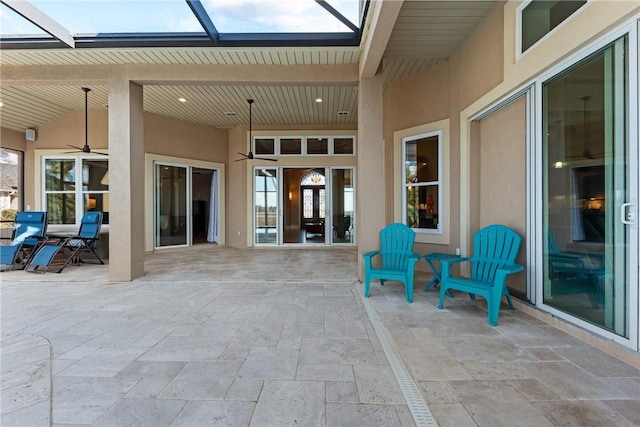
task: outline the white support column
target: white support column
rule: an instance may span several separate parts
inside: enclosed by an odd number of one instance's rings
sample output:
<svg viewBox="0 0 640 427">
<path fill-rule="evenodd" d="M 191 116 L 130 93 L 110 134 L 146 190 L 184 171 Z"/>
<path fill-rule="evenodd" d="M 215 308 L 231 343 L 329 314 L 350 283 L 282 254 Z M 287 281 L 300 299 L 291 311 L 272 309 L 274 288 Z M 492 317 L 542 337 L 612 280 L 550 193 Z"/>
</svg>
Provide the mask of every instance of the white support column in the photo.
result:
<svg viewBox="0 0 640 427">
<path fill-rule="evenodd" d="M 143 88 L 123 78 L 111 80 L 109 88 L 109 173 L 110 177 L 109 272 L 109 281 L 129 281 L 144 275 L 144 199 L 144 151 L 143 128 L 144 123 L 143 110 Z"/>
<path fill-rule="evenodd" d="M 363 280 L 364 265 L 361 254 L 379 248 L 379 231 L 385 226 L 384 189 L 384 178 L 385 174 L 383 134 L 383 76 L 379 74 L 373 77 L 364 77 L 360 79 L 358 99 L 358 147 L 357 188 L 357 238 L 359 255 L 358 260 L 358 277 Z"/>
</svg>

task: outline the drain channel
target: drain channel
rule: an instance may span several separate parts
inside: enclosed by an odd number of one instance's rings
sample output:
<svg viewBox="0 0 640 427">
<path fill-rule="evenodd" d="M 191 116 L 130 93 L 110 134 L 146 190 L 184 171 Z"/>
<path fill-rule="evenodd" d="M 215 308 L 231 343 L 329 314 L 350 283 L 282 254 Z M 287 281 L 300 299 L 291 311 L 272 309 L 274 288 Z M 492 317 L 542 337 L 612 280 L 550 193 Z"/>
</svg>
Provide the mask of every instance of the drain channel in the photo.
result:
<svg viewBox="0 0 640 427">
<path fill-rule="evenodd" d="M 399 351 L 387 329 L 367 299 L 363 297 L 361 292 L 358 292 L 363 303 L 365 309 L 392 369 L 407 403 L 409 409 L 417 427 L 428 426 L 438 426 L 420 392 L 408 369 L 401 358 Z"/>
</svg>

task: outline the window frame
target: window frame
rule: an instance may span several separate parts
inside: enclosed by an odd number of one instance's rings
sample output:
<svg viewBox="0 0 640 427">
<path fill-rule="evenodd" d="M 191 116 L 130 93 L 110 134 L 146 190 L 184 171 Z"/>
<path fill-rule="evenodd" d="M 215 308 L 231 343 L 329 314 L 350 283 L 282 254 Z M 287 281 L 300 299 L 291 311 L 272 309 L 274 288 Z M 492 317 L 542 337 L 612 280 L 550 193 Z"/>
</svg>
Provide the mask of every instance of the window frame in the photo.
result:
<svg viewBox="0 0 640 427">
<path fill-rule="evenodd" d="M 110 194 L 110 190 L 84 190 L 82 181 L 83 177 L 82 167 L 85 161 L 89 160 L 94 161 L 106 161 L 108 170 L 109 160 L 107 156 L 73 155 L 50 153 L 52 154 L 42 154 L 40 162 L 40 173 L 41 179 L 39 185 L 41 196 L 40 200 L 42 209 L 46 211 L 48 194 L 62 194 L 60 193 L 73 194 L 75 197 L 75 222 L 64 224 L 50 224 L 51 227 L 79 226 L 85 211 L 84 206 L 84 196 L 90 194 Z M 73 160 L 75 164 L 75 190 L 47 190 L 46 173 L 46 162 L 52 160 L 62 160 L 66 161 Z M 108 224 L 103 225 L 108 226 Z"/>
<path fill-rule="evenodd" d="M 251 145 L 252 151 L 255 155 L 264 156 L 271 156 L 275 157 L 280 156 L 286 157 L 305 156 L 322 157 L 320 156 L 343 157 L 352 157 L 356 156 L 356 136 L 347 134 L 336 134 L 316 133 L 304 135 L 294 134 L 265 133 L 252 136 Z M 301 143 L 300 153 L 283 153 L 281 147 L 281 141 L 284 139 L 300 139 Z M 327 148 L 326 153 L 308 153 L 308 140 L 326 139 L 327 143 Z M 352 153 L 335 153 L 335 139 L 348 139 L 352 141 Z M 256 140 L 269 140 L 273 141 L 273 153 L 265 153 L 256 149 Z"/>
<path fill-rule="evenodd" d="M 449 119 L 438 121 L 400 130 L 394 132 L 394 188 L 398 190 L 394 192 L 394 222 L 406 223 L 406 189 L 408 185 L 406 181 L 405 159 L 406 151 L 406 142 L 421 138 L 438 135 L 438 186 L 439 196 L 437 213 L 439 212 L 437 229 L 426 229 L 414 228 L 417 243 L 423 243 L 449 245 L 450 237 L 450 220 L 451 216 L 450 189 L 450 176 L 449 172 L 450 156 L 450 124 Z"/>
<path fill-rule="evenodd" d="M 24 151 L 10 147 L 0 147 L 4 150 L 12 154 L 16 155 L 17 159 L 16 170 L 17 189 L 15 190 L 17 194 L 17 211 L 23 211 L 24 209 L 24 163 L 25 158 Z M 14 209 L 9 207 L 8 209 Z"/>
<path fill-rule="evenodd" d="M 409 136 L 402 138 L 402 158 L 404 164 L 402 168 L 402 214 L 403 222 L 406 226 L 407 210 L 407 201 L 406 197 L 407 191 L 410 187 L 436 187 L 438 196 L 437 201 L 436 212 L 441 212 L 441 199 L 440 195 L 442 191 L 442 170 L 441 166 L 442 138 L 442 130 L 436 130 Z M 423 139 L 431 138 L 437 136 L 437 151 L 438 155 L 437 164 L 437 168 L 438 174 L 435 180 L 428 181 L 424 182 L 408 183 L 407 178 L 406 158 L 407 154 L 407 144 L 416 141 Z M 411 228 L 417 233 L 427 233 L 442 234 L 440 221 L 435 228 Z"/>
<path fill-rule="evenodd" d="M 520 60 L 525 55 L 534 50 L 538 46 L 543 43 L 555 33 L 566 25 L 585 10 L 594 0 L 586 0 L 586 3 L 577 9 L 565 19 L 556 26 L 550 30 L 534 43 L 525 50 L 522 49 L 523 35 L 523 12 L 534 0 L 525 0 L 516 8 L 516 42 L 515 47 L 516 61 Z"/>
</svg>

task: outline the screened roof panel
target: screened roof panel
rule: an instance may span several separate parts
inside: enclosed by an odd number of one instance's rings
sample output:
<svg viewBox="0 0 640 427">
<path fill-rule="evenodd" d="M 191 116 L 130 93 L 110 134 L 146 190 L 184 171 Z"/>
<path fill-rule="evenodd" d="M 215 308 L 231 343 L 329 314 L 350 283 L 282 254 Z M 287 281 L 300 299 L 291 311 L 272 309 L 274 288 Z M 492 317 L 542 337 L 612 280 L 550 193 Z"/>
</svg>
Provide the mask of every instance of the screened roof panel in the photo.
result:
<svg viewBox="0 0 640 427">
<path fill-rule="evenodd" d="M 46 33 L 38 27 L 27 20 L 3 4 L 0 4 L 0 35 L 2 36 L 33 35 L 45 35 Z"/>
<path fill-rule="evenodd" d="M 113 47 L 212 46 L 230 47 L 301 46 L 356 46 L 359 42 L 359 0 L 96 0 L 31 0 L 26 8 L 13 1 L 2 6 L 0 35 L 4 49 L 28 49 L 68 47 Z M 29 21 L 37 23 L 40 28 Z"/>
<path fill-rule="evenodd" d="M 31 0 L 32 4 L 74 34 L 123 33 L 180 32 L 203 32 L 203 29 L 187 4 L 184 0 L 162 0 L 158 1 L 144 0 L 93 0 L 89 1 L 69 0 L 60 1 L 48 0 Z"/>
<path fill-rule="evenodd" d="M 318 32 L 322 33 L 337 32 L 351 32 L 349 28 L 314 0 L 210 0 L 202 2 L 211 20 L 219 32 L 224 33 L 301 33 Z M 329 2 L 336 9 L 344 15 L 345 6 L 355 5 L 356 13 L 352 18 L 357 22 L 358 0 L 342 0 Z"/>
</svg>

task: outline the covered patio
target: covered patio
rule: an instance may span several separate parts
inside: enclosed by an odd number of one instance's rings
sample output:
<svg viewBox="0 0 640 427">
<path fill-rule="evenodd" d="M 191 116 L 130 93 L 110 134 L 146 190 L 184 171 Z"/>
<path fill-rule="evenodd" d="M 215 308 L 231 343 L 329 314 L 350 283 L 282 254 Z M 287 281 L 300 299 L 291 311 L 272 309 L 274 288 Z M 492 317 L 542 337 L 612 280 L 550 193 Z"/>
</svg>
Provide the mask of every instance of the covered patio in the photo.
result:
<svg viewBox="0 0 640 427">
<path fill-rule="evenodd" d="M 356 278 L 358 256 L 356 248 L 259 250 L 200 245 L 184 250 L 159 251 L 145 255 L 145 275 L 130 282 L 109 282 L 108 266 L 88 265 L 69 266 L 60 274 L 31 274 L 21 271 L 1 273 L 2 307 L 2 425 L 172 425 L 334 426 L 349 425 L 384 426 L 608 425 L 629 426 L 640 424 L 640 362 L 628 352 L 604 352 L 602 342 L 578 330 L 561 330 L 520 303 L 513 312 L 503 308 L 498 328 L 487 326 L 484 300 L 474 302 L 457 293 L 443 311 L 437 310 L 437 291 L 422 292 L 430 275 L 418 273 L 413 304 L 406 304 L 401 284 L 373 285 L 370 298 L 362 299 L 362 285 Z"/>
</svg>

